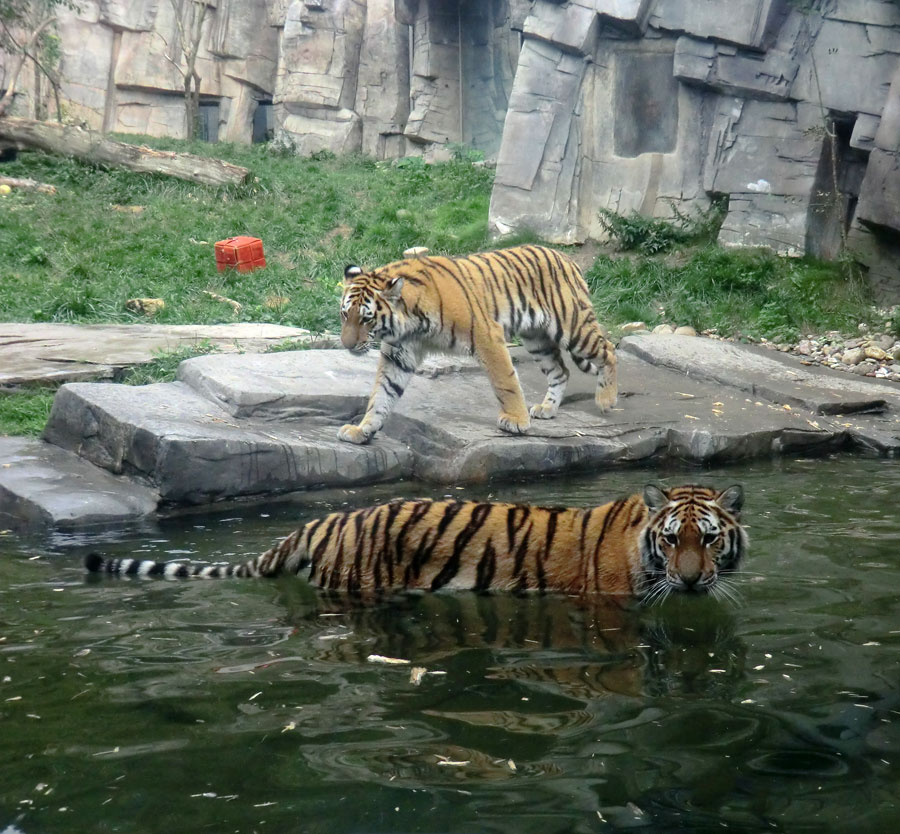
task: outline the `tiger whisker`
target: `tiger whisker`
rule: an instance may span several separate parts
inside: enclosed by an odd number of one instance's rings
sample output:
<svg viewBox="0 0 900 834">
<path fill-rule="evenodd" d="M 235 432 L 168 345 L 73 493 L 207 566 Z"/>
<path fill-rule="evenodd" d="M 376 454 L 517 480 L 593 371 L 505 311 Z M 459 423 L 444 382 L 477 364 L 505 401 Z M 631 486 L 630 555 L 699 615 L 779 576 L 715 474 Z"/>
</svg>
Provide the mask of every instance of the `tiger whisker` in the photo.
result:
<svg viewBox="0 0 900 834">
<path fill-rule="evenodd" d="M 743 604 L 744 600 L 742 595 L 739 590 L 730 579 L 720 576 L 718 582 L 712 586 L 711 591 L 714 597 L 721 600 L 725 600 L 730 603 L 737 606 Z"/>
<path fill-rule="evenodd" d="M 672 589 L 671 585 L 664 578 L 660 578 L 655 581 L 644 598 L 644 602 L 650 606 L 663 602 L 668 596 Z"/>
</svg>

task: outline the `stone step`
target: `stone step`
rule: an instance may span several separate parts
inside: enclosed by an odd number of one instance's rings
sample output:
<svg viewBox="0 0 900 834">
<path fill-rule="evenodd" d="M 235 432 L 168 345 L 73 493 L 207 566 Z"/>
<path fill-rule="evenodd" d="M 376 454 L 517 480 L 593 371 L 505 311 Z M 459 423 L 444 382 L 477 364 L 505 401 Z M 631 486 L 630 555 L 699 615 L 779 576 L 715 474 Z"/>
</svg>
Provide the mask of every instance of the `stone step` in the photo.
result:
<svg viewBox="0 0 900 834">
<path fill-rule="evenodd" d="M 128 524 L 153 516 L 157 508 L 158 497 L 155 491 L 139 485 L 126 478 L 115 476 L 73 453 L 39 440 L 15 437 L 0 437 L 0 526 L 15 529 L 51 528 L 66 530 L 97 526 L 107 527 Z"/>
<path fill-rule="evenodd" d="M 413 378 L 382 431 L 365 447 L 337 441 L 338 426 L 362 416 L 374 378 L 378 354 L 354 357 L 343 351 L 307 350 L 261 355 L 203 356 L 182 363 L 177 382 L 134 387 L 114 384 L 71 383 L 59 389 L 45 433 L 46 440 L 115 475 L 133 479 L 169 505 L 209 503 L 224 499 L 270 495 L 317 487 L 361 485 L 403 479 L 462 484 L 662 460 L 716 463 L 788 454 L 811 454 L 857 446 L 882 454 L 900 454 L 900 423 L 883 387 L 848 377 L 850 397 L 841 401 L 839 388 L 815 395 L 809 382 L 798 382 L 787 366 L 764 366 L 777 380 L 748 386 L 739 360 L 746 358 L 747 373 L 760 373 L 758 356 L 746 348 L 704 339 L 657 336 L 629 338 L 619 356 L 619 402 L 612 411 L 600 415 L 593 403 L 594 378 L 572 369 L 566 401 L 554 421 L 535 421 L 526 436 L 512 437 L 496 429 L 497 402 L 484 371 L 466 364 L 438 361 Z M 537 365 L 520 349 L 513 350 L 527 403 L 542 399 L 546 385 Z M 884 414 L 824 415 L 812 409 L 823 403 L 881 403 Z M 874 399 L 861 398 L 859 388 L 878 392 Z M 760 395 L 763 386 L 775 400 Z"/>
<path fill-rule="evenodd" d="M 206 343 L 221 352 L 261 352 L 289 340 L 310 342 L 313 338 L 308 330 L 264 323 L 239 322 L 214 325 L 166 325 L 144 324 L 114 325 L 78 325 L 59 323 L 0 323 L 0 386 L 47 384 L 113 378 L 123 369 L 150 362 L 161 353 Z"/>
<path fill-rule="evenodd" d="M 834 415 L 884 411 L 889 407 L 900 408 L 900 387 L 893 384 L 847 374 L 822 366 L 803 366 L 794 358 L 763 348 L 710 339 L 673 335 L 631 335 L 621 341 L 619 350 L 636 356 L 651 364 L 677 371 L 697 379 L 726 385 L 770 401 L 802 407 L 817 414 Z"/>
<path fill-rule="evenodd" d="M 414 456 L 413 469 L 406 475 L 441 482 L 479 481 L 494 477 L 516 477 L 641 460 L 656 456 L 704 460 L 757 457 L 784 451 L 839 446 L 848 440 L 843 426 L 813 426 L 799 413 L 789 413 L 778 407 L 749 407 L 742 392 L 723 393 L 720 385 L 706 385 L 628 355 L 621 355 L 619 367 L 621 396 L 619 406 L 607 416 L 599 414 L 592 403 L 595 379 L 573 369 L 565 404 L 553 421 L 535 421 L 526 437 L 511 437 L 496 429 L 497 403 L 485 373 L 480 368 L 443 359 L 435 360 L 413 379 L 373 446 L 392 439 L 402 442 Z M 358 357 L 335 351 L 300 351 L 273 355 L 233 357 L 207 356 L 188 360 L 179 368 L 179 379 L 210 398 L 232 417 L 281 422 L 314 418 L 330 419 L 335 425 L 361 417 L 374 379 L 377 353 Z M 514 348 L 513 355 L 528 403 L 540 401 L 545 389 L 544 377 L 526 352 Z"/>
<path fill-rule="evenodd" d="M 44 434 L 46 440 L 116 474 L 124 474 L 155 489 L 164 503 L 202 504 L 222 499 L 315 487 L 363 484 L 400 478 L 412 469 L 411 453 L 401 444 L 387 440 L 377 446 L 360 447 L 337 441 L 335 423 L 314 418 L 302 421 L 266 422 L 236 418 L 181 382 L 134 386 L 112 384 L 69 383 L 58 390 Z"/>
</svg>

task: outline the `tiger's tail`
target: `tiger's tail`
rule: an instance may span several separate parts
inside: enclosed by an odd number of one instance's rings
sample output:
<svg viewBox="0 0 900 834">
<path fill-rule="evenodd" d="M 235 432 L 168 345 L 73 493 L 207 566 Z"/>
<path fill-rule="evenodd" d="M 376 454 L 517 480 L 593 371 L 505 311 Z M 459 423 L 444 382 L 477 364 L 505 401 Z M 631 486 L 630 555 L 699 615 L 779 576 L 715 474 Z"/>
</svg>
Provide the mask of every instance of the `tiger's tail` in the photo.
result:
<svg viewBox="0 0 900 834">
<path fill-rule="evenodd" d="M 157 561 L 150 559 L 120 558 L 106 558 L 94 551 L 85 557 L 85 567 L 89 572 L 125 576 L 176 578 L 201 578 L 218 579 L 236 577 L 270 577 L 285 572 L 297 573 L 311 563 L 305 546 L 308 542 L 302 529 L 296 531 L 265 552 L 245 562 L 225 565 L 191 565 L 180 562 Z"/>
</svg>

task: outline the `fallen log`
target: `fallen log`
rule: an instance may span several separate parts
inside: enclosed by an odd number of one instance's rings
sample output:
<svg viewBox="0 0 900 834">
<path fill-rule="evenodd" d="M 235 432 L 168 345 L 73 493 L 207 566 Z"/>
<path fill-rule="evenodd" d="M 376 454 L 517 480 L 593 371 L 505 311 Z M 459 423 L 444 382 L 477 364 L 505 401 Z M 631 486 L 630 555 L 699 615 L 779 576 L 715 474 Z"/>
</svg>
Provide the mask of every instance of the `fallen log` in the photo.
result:
<svg viewBox="0 0 900 834">
<path fill-rule="evenodd" d="M 57 190 L 54 185 L 39 182 L 29 178 L 17 178 L 0 176 L 0 185 L 7 185 L 13 188 L 36 191 L 44 193 L 54 194 Z"/>
<path fill-rule="evenodd" d="M 245 182 L 251 176 L 248 169 L 217 159 L 196 156 L 192 154 L 161 151 L 108 139 L 98 133 L 77 126 L 12 117 L 1 117 L 0 122 L 0 140 L 6 140 L 21 150 L 36 149 L 72 157 L 99 164 L 120 167 L 137 172 L 161 174 L 212 186 L 233 185 Z"/>
</svg>

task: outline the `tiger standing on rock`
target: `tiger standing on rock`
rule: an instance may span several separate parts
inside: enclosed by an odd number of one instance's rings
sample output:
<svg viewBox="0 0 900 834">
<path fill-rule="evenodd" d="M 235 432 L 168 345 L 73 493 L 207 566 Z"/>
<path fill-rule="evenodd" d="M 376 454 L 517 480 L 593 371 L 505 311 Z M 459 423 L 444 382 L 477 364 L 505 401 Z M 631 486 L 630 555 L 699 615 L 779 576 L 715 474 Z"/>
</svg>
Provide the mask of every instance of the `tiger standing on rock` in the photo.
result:
<svg viewBox="0 0 900 834">
<path fill-rule="evenodd" d="M 514 435 L 527 431 L 531 419 L 550 419 L 556 415 L 564 395 L 569 374 L 561 354 L 566 349 L 581 370 L 599 377 L 594 401 L 602 412 L 612 408 L 617 398 L 616 361 L 614 348 L 598 323 L 584 278 L 577 264 L 568 256 L 547 247 L 526 245 L 459 258 L 421 257 L 397 261 L 368 272 L 355 265 L 346 267 L 341 308 L 342 344 L 353 353 L 365 352 L 369 339 L 381 339 L 381 355 L 373 392 L 360 425 L 346 424 L 338 432 L 339 439 L 358 444 L 366 444 L 384 423 L 422 359 L 428 353 L 459 352 L 475 355 L 486 371 L 500 405 L 499 428 Z M 548 389 L 544 401 L 528 410 L 506 343 L 511 336 L 518 336 L 547 377 Z"/>
<path fill-rule="evenodd" d="M 736 485 L 722 491 L 691 485 L 663 490 L 650 484 L 642 492 L 593 508 L 548 508 L 520 504 L 441 500 L 397 500 L 364 509 L 334 513 L 309 522 L 263 554 L 245 563 L 226 566 L 194 566 L 134 559 L 107 559 L 91 553 L 85 561 L 90 571 L 143 576 L 219 578 L 270 576 L 308 571 L 309 581 L 323 588 L 360 594 L 392 590 L 554 591 L 577 595 L 608 594 L 627 595 L 655 602 L 674 592 L 701 592 L 728 599 L 735 597 L 726 577 L 739 567 L 749 543 L 740 519 L 744 490 Z"/>
</svg>

